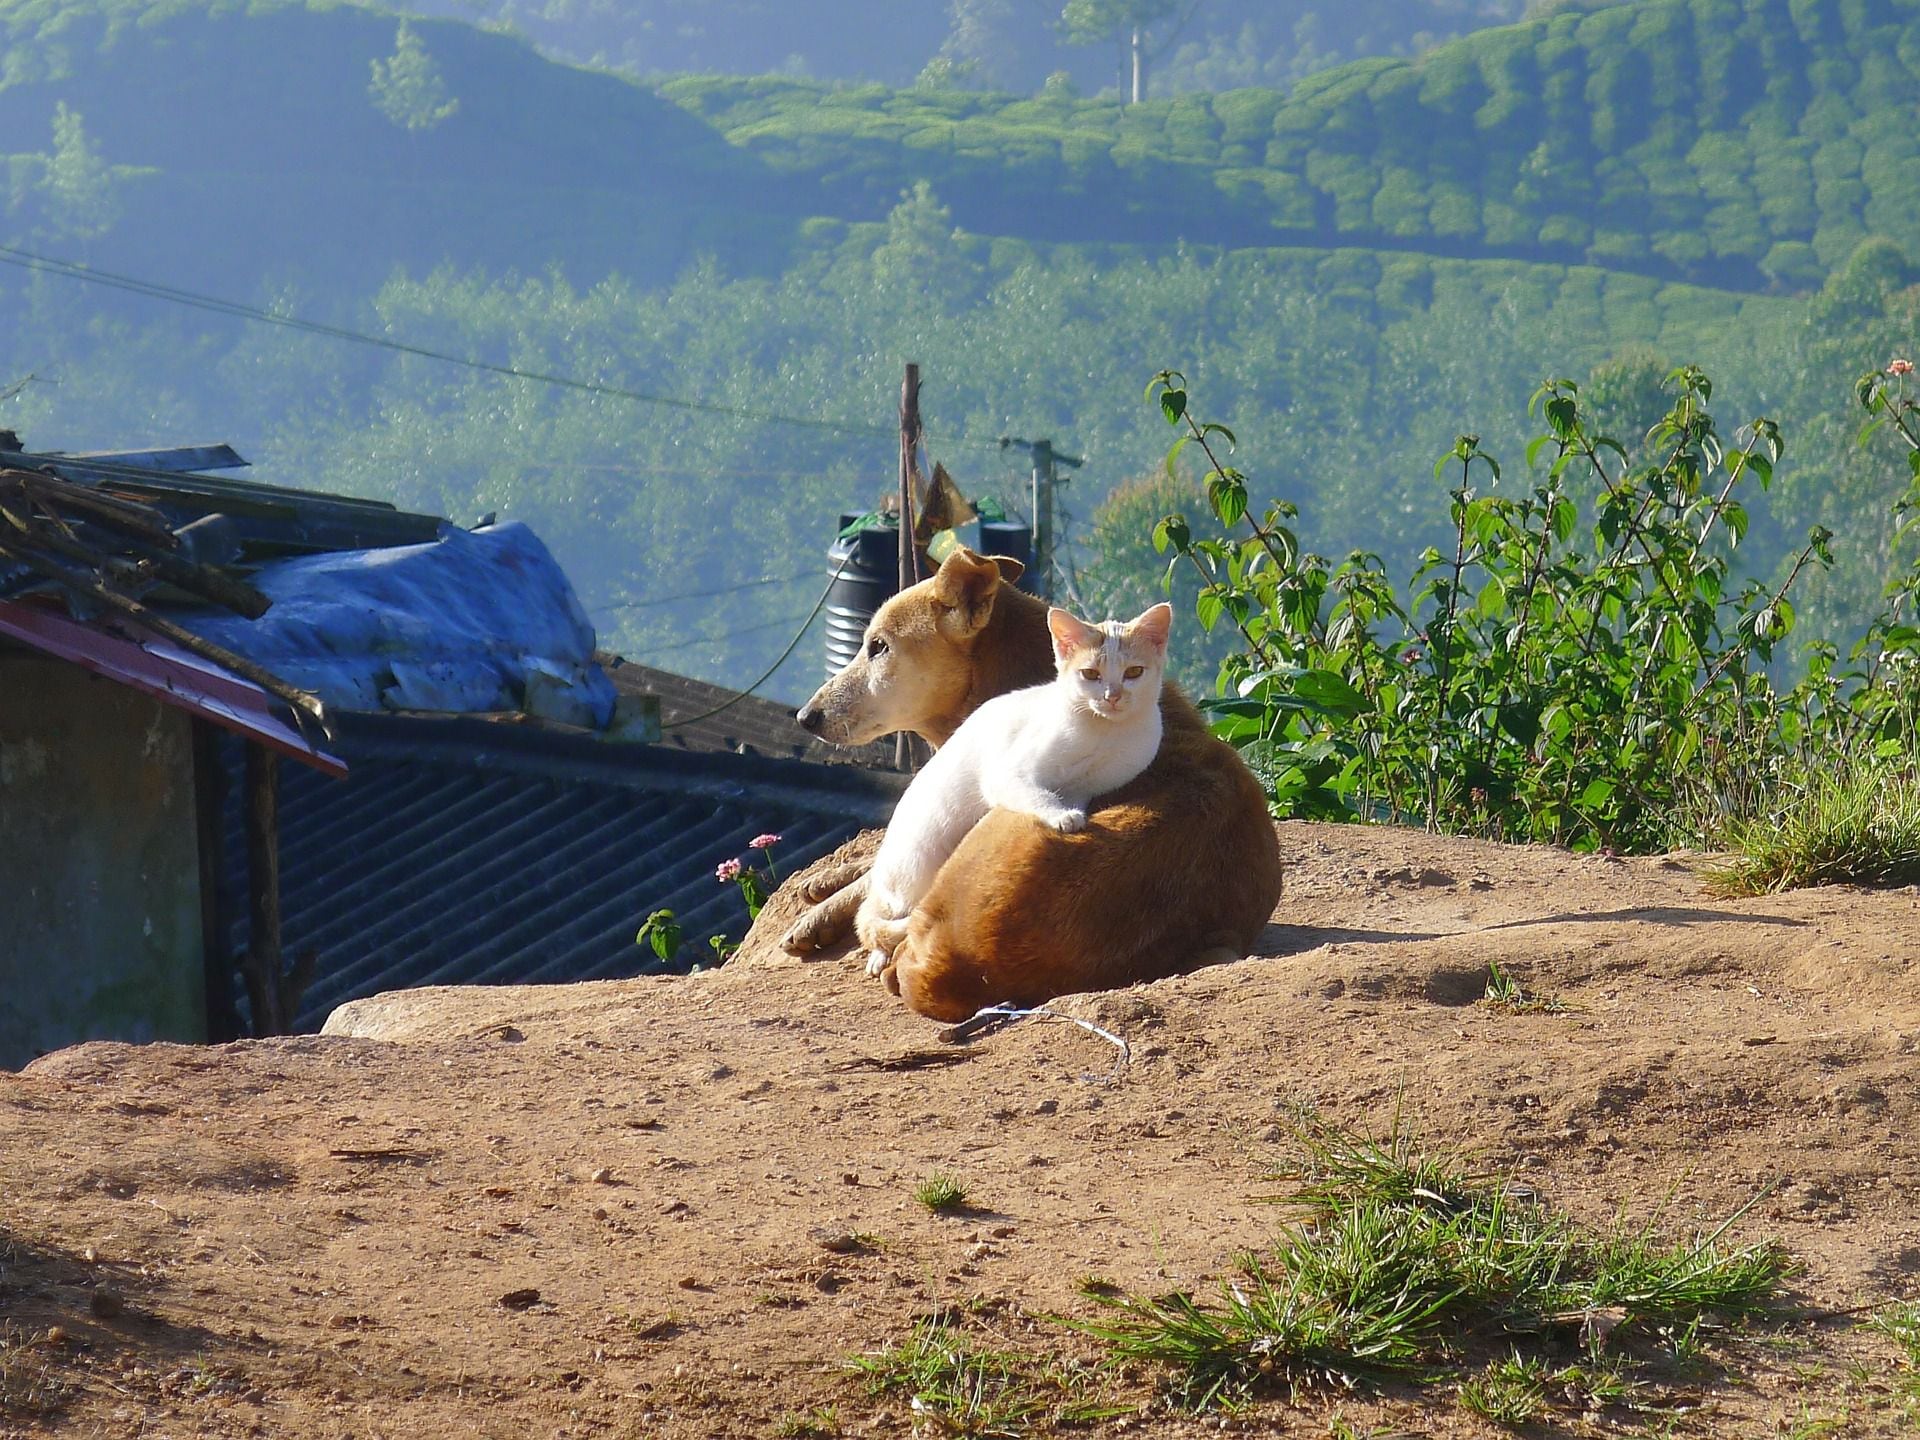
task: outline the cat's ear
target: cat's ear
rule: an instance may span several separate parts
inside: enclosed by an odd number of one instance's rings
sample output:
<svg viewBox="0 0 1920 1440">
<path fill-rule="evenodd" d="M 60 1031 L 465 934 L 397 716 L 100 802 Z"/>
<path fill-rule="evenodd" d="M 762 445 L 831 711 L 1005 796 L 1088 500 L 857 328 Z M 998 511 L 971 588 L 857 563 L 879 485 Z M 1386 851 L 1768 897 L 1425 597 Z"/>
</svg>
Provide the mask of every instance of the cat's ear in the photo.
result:
<svg viewBox="0 0 1920 1440">
<path fill-rule="evenodd" d="M 1164 655 L 1168 643 L 1173 609 L 1169 603 L 1163 602 L 1152 607 L 1129 623 L 1127 630 L 1130 638 L 1137 638 L 1145 641 Z"/>
<path fill-rule="evenodd" d="M 958 547 L 949 554 L 932 580 L 933 598 L 942 611 L 941 622 L 965 637 L 977 633 L 986 623 L 991 614 L 995 595 L 1002 581 L 1002 571 L 994 560 L 982 557 L 963 547 Z"/>
<path fill-rule="evenodd" d="M 1063 660 L 1077 651 L 1094 647 L 1100 643 L 1103 633 L 1099 628 L 1085 623 L 1063 609 L 1052 607 L 1048 613 L 1048 626 L 1053 638 L 1054 651 L 1057 660 Z"/>
</svg>

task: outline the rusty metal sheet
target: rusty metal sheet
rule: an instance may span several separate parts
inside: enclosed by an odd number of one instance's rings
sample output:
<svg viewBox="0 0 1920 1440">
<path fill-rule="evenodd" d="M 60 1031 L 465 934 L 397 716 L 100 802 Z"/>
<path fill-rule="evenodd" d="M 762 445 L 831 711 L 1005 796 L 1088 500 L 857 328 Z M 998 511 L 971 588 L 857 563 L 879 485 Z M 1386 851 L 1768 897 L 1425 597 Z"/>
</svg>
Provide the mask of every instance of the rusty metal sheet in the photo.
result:
<svg viewBox="0 0 1920 1440">
<path fill-rule="evenodd" d="M 347 775 L 346 763 L 318 746 L 275 713 L 273 699 L 261 688 L 125 622 L 116 621 L 112 630 L 74 620 L 59 611 L 24 601 L 0 601 L 0 635 L 74 664 L 201 717 L 337 778 Z"/>
</svg>

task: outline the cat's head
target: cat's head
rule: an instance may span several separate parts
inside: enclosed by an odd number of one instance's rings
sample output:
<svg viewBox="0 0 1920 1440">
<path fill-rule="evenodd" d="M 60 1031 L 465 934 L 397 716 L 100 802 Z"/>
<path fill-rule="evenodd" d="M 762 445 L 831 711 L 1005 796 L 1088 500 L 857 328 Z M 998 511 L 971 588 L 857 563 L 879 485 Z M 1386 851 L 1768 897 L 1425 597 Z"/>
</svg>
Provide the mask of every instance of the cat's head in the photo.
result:
<svg viewBox="0 0 1920 1440">
<path fill-rule="evenodd" d="M 1166 660 L 1173 607 L 1163 601 L 1131 621 L 1089 624 L 1058 608 L 1049 609 L 1048 619 L 1059 679 L 1085 708 L 1104 718 L 1119 718 L 1158 701 Z"/>
</svg>

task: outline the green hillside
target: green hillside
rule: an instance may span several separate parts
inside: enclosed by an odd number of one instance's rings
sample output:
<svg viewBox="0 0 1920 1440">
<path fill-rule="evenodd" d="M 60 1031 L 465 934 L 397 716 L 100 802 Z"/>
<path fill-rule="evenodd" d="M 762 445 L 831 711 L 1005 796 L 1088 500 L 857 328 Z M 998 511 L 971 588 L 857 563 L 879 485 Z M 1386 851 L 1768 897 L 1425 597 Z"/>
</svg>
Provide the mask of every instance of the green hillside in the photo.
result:
<svg viewBox="0 0 1920 1440">
<path fill-rule="evenodd" d="M 2 229 L 65 255 L 85 244 L 90 262 L 252 300 L 263 285 L 292 286 L 305 297 L 365 296 L 397 267 L 420 271 L 441 263 L 538 273 L 553 265 L 594 280 L 609 272 L 668 275 L 704 252 L 745 261 L 784 249 L 781 216 L 806 213 L 807 187 L 781 183 L 745 154 L 645 88 L 616 76 L 550 63 L 521 41 L 450 22 L 413 21 L 409 28 L 440 98 L 414 114 L 379 103 L 372 68 L 397 52 L 401 22 L 371 9 L 283 0 L 245 5 L 39 3 L 0 3 L 0 161 L 11 175 Z M 74 225 L 44 183 L 59 106 L 79 117 L 99 161 L 118 170 L 102 223 Z M 750 209 L 763 224 L 744 236 L 738 218 Z"/>
<path fill-rule="evenodd" d="M 1804 288 L 1815 283 L 1870 233 L 1910 234 L 1920 227 L 1920 0 L 1647 0 L 1477 33 L 1412 60 L 1364 60 L 1306 79 L 1289 95 L 1252 89 L 1118 108 L 1110 103 L 857 88 L 832 90 L 776 79 L 682 78 L 662 91 L 782 172 L 811 175 L 878 201 L 913 177 L 929 177 L 968 229 L 1048 238 L 1367 245 L 1604 266 L 1737 288 Z"/>
</svg>

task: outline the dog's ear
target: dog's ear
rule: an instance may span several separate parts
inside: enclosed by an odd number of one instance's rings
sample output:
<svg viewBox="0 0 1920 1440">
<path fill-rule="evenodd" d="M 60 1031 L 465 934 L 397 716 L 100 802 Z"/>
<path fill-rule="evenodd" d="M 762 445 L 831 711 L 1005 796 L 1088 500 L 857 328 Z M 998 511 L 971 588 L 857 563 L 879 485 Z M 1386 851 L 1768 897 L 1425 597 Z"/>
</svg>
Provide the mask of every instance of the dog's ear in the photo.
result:
<svg viewBox="0 0 1920 1440">
<path fill-rule="evenodd" d="M 1002 581 L 1011 584 L 1017 581 L 1025 573 L 1026 567 L 1021 561 L 1011 557 L 995 555 L 988 557 L 998 567 Z"/>
<path fill-rule="evenodd" d="M 948 625 L 964 637 L 977 633 L 990 617 L 995 595 L 1001 583 L 1002 572 L 998 562 L 982 557 L 962 546 L 948 555 L 932 582 L 934 599 L 944 613 L 940 622 Z"/>
</svg>

